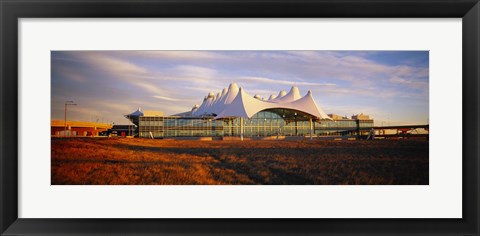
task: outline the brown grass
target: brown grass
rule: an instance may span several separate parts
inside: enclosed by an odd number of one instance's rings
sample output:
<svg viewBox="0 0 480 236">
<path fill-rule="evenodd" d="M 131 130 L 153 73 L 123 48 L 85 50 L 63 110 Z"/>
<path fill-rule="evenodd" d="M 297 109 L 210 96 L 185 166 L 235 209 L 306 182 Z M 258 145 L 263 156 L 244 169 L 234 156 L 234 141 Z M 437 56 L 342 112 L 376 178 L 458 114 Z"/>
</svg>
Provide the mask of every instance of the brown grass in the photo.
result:
<svg viewBox="0 0 480 236">
<path fill-rule="evenodd" d="M 225 185 L 252 184 L 324 185 L 351 184 L 429 184 L 429 162 L 428 141 L 416 140 L 336 141 L 184 141 L 112 138 L 98 139 L 86 138 L 84 139 L 52 139 L 51 180 L 54 185 L 196 185 L 221 184 Z"/>
</svg>

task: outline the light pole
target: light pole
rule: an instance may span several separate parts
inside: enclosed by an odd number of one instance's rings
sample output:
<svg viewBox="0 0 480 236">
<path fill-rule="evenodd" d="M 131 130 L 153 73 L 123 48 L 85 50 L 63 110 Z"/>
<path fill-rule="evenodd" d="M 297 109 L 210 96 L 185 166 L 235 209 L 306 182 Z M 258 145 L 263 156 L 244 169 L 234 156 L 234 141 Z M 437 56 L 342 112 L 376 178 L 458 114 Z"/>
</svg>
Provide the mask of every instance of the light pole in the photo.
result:
<svg viewBox="0 0 480 236">
<path fill-rule="evenodd" d="M 296 116 L 297 118 L 297 114 L 295 111 L 294 115 L 295 127 L 295 135 L 296 137 L 298 132 L 297 127 L 297 121 Z"/>
<path fill-rule="evenodd" d="M 310 140 L 313 140 L 313 122 L 311 117 L 310 116 L 309 123 L 309 128 L 310 136 Z"/>
<path fill-rule="evenodd" d="M 243 117 L 240 117 L 240 140 L 243 141 L 244 139 L 244 122 Z"/>
<path fill-rule="evenodd" d="M 64 117 L 64 134 L 66 137 L 67 127 L 67 106 L 70 105 L 76 106 L 78 104 L 76 104 L 72 101 L 67 101 L 65 102 Z"/>
<path fill-rule="evenodd" d="M 338 128 L 338 124 L 336 120 L 334 121 L 335 123 L 335 135 L 338 136 L 339 135 Z"/>
<path fill-rule="evenodd" d="M 263 130 L 263 136 L 267 136 L 266 133 L 267 133 L 266 130 L 266 123 L 267 119 L 265 118 L 264 117 Z"/>
</svg>

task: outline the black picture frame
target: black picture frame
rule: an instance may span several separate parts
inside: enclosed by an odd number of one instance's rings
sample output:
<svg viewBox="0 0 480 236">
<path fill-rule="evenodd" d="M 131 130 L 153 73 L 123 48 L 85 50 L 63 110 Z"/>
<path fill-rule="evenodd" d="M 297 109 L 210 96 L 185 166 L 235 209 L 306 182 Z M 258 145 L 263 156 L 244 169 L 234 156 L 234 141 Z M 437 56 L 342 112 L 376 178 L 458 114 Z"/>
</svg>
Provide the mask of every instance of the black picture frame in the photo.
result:
<svg viewBox="0 0 480 236">
<path fill-rule="evenodd" d="M 0 122 L 0 170 L 1 176 L 0 193 L 0 235 L 97 235 L 101 234 L 146 235 L 189 235 L 193 234 L 216 235 L 220 234 L 253 235 L 395 235 L 479 235 L 479 155 L 479 129 L 478 122 L 479 118 L 480 16 L 480 5 L 478 0 L 370 0 L 366 1 L 350 0 L 198 0 L 145 0 L 141 1 L 129 0 L 114 1 L 72 0 L 0 0 L 1 23 L 0 28 L 1 37 Z M 457 219 L 32 219 L 18 218 L 18 131 L 18 18 L 96 17 L 100 18 L 143 17 L 337 17 L 372 17 L 403 18 L 407 17 L 462 18 L 463 67 L 462 86 L 463 112 L 462 116 L 463 148 L 463 219 Z"/>
</svg>

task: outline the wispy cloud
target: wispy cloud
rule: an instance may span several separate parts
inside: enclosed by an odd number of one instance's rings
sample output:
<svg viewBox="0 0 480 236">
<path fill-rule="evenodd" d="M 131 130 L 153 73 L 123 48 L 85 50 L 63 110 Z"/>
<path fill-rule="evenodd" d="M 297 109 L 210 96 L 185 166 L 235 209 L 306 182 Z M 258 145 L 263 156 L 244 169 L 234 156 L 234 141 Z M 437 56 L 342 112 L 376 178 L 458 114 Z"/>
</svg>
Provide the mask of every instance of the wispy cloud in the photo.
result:
<svg viewBox="0 0 480 236">
<path fill-rule="evenodd" d="M 405 85 L 409 87 L 420 89 L 428 89 L 428 82 L 426 81 L 418 80 L 409 78 L 393 77 L 389 79 L 389 81 L 396 84 Z"/>
<path fill-rule="evenodd" d="M 164 89 L 158 88 L 160 87 L 152 83 L 142 82 L 137 81 L 130 83 L 133 85 L 141 88 L 146 92 L 153 94 L 163 94 L 167 93 Z"/>
<path fill-rule="evenodd" d="M 244 76 L 238 78 L 238 81 L 244 81 L 250 83 L 254 83 L 275 84 L 280 84 L 293 86 L 293 85 L 314 86 L 335 86 L 335 84 L 331 83 L 321 83 L 309 82 L 295 81 L 277 80 L 268 78 L 260 77 L 254 77 Z"/>
<path fill-rule="evenodd" d="M 307 90 L 312 90 L 315 100 L 328 112 L 345 112 L 338 108 L 345 106 L 349 109 L 374 115 L 380 119 L 384 117 L 399 117 L 403 121 L 425 120 L 428 115 L 428 87 L 429 83 L 428 52 L 336 51 L 60 51 L 52 53 L 52 117 L 62 117 L 62 101 L 68 97 L 83 105 L 78 107 L 78 117 L 86 117 L 81 111 L 86 105 L 91 110 L 98 111 L 119 123 L 126 123 L 121 113 L 128 113 L 140 106 L 155 110 L 163 110 L 167 115 L 190 110 L 193 105 L 201 103 L 205 95 L 210 92 L 217 93 L 234 81 L 252 95 L 258 94 L 266 98 L 272 94 L 277 95 L 280 90 L 290 90 L 291 86 L 298 85 L 303 95 Z"/>
<path fill-rule="evenodd" d="M 182 61 L 189 60 L 213 60 L 228 59 L 230 58 L 223 55 L 223 54 L 211 51 L 170 51 L 167 50 L 163 51 L 123 51 L 117 52 L 114 54 L 124 57 L 128 58 L 133 57 L 148 58 L 168 60 Z"/>
<path fill-rule="evenodd" d="M 178 99 L 164 96 L 156 95 L 152 97 L 163 100 L 172 101 L 181 101 L 181 99 Z"/>
<path fill-rule="evenodd" d="M 81 58 L 86 62 L 90 63 L 98 69 L 107 71 L 111 73 L 118 74 L 143 74 L 148 73 L 146 69 L 124 60 L 117 59 L 109 56 L 104 55 L 100 53 L 93 53 L 83 52 L 77 55 Z"/>
<path fill-rule="evenodd" d="M 83 75 L 77 71 L 68 67 L 59 67 L 61 68 L 56 68 L 60 77 L 66 79 L 79 83 L 84 83 L 88 81 L 88 79 Z"/>
</svg>

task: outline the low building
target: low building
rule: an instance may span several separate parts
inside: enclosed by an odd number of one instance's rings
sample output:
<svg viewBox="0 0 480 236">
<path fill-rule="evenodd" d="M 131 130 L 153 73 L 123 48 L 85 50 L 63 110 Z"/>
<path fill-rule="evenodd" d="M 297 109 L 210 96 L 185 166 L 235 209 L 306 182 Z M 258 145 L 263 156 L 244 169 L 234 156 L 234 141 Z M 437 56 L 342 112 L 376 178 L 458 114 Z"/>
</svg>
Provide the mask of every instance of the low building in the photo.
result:
<svg viewBox="0 0 480 236">
<path fill-rule="evenodd" d="M 51 120 L 51 136 L 56 137 L 76 137 L 99 136 L 100 133 L 112 128 L 112 125 L 110 124 L 92 122 L 74 121 L 67 121 L 67 122 L 60 120 Z"/>
<path fill-rule="evenodd" d="M 112 125 L 114 126 L 110 129 L 104 132 L 104 136 L 115 137 L 119 136 L 117 137 L 136 136 L 138 133 L 138 127 L 135 125 Z"/>
</svg>

